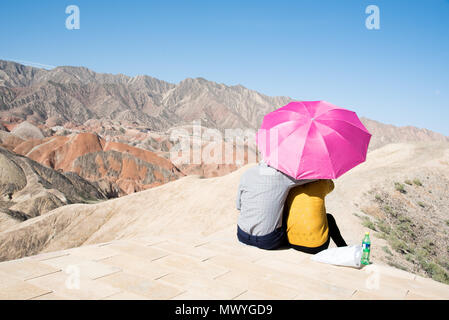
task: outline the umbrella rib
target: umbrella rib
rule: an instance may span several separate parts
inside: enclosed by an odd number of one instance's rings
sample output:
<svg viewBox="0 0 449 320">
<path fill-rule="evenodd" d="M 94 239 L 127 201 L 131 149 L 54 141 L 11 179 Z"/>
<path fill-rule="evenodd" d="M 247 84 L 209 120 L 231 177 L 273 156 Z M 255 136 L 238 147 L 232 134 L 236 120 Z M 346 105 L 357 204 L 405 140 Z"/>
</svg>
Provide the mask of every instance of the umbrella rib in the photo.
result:
<svg viewBox="0 0 449 320">
<path fill-rule="evenodd" d="M 302 115 L 303 113 L 300 112 L 300 110 L 287 109 L 283 109 L 283 107 L 278 109 L 277 109 L 271 112 L 271 113 L 284 112 L 291 112 Z M 298 104 L 300 104 L 305 110 L 309 116 L 309 117 L 313 117 L 312 116 L 309 110 L 305 104 L 303 102 L 299 101 L 298 100 Z"/>
<path fill-rule="evenodd" d="M 302 101 L 298 101 L 300 105 L 302 105 L 307 112 L 310 118 L 312 118 L 312 115 L 309 109 L 308 108 Z"/>
<path fill-rule="evenodd" d="M 284 140 L 286 140 L 294 133 L 298 130 L 294 129 L 281 141 L 281 142 L 275 145 L 275 150 L 280 148 L 279 147 L 286 141 Z M 283 124 L 295 121 L 296 120 L 292 120 L 282 123 Z M 275 128 L 277 127 L 275 127 L 268 130 L 269 131 L 270 131 Z M 270 156 L 271 154 L 273 152 L 270 152 Z M 310 130 L 310 125 L 309 128 L 308 130 Z"/>
<path fill-rule="evenodd" d="M 275 150 L 277 153 L 277 151 L 281 146 L 287 139 L 289 137 L 298 130 L 294 130 L 286 136 L 281 142 L 282 143 L 280 143 L 275 146 Z M 309 130 L 310 132 L 311 124 L 309 124 L 309 127 L 307 131 L 306 137 L 307 137 Z M 302 152 L 303 151 L 305 146 L 305 143 L 304 143 Z M 270 152 L 270 157 L 272 153 L 273 152 Z"/>
<path fill-rule="evenodd" d="M 315 118 L 315 121 L 317 121 L 321 124 L 326 125 L 328 128 L 329 126 L 323 123 L 320 122 L 323 121 L 341 121 L 346 123 L 350 125 L 355 128 L 365 132 L 371 135 L 367 129 L 363 124 L 362 122 L 362 124 L 365 129 L 364 131 L 362 128 L 361 128 L 346 120 L 340 119 L 319 119 Z"/>
<path fill-rule="evenodd" d="M 300 154 L 302 155 L 304 151 L 305 146 L 306 146 L 309 133 L 312 126 L 312 122 L 311 124 L 310 122 L 309 127 L 305 136 L 306 136 L 304 143 L 302 147 L 301 153 Z M 299 172 L 299 169 L 301 165 L 301 158 L 299 162 L 298 161 L 298 166 L 296 170 L 296 172 Z"/>
<path fill-rule="evenodd" d="M 344 140 L 346 141 L 348 140 L 335 129 L 325 124 L 320 122 L 320 124 L 325 126 L 331 129 L 339 136 Z M 320 131 L 320 136 L 324 142 L 324 143 L 326 146 L 326 151 L 327 149 L 327 145 L 326 141 Z M 330 160 L 330 164 L 331 163 L 335 173 L 335 168 L 331 158 L 329 156 Z M 354 148 L 353 144 L 349 143 L 349 145 L 353 150 Z M 352 126 L 358 129 L 363 132 L 363 130 L 358 127 L 354 126 Z M 337 120 L 339 121 L 343 121 L 349 124 L 350 124 L 349 122 L 342 120 Z M 325 121 L 324 119 L 323 121 Z"/>
<path fill-rule="evenodd" d="M 346 140 L 336 129 L 331 127 L 328 125 L 324 123 L 321 122 L 324 121 L 341 121 L 346 123 L 350 125 L 354 128 L 360 130 L 360 131 L 365 133 L 371 136 L 372 136 L 366 129 L 366 131 L 357 126 L 356 126 L 350 122 L 346 121 L 347 120 L 343 120 L 335 119 L 336 120 L 328 119 L 324 119 L 322 120 L 315 120 L 317 121 L 322 125 L 323 125 L 331 129 L 336 132 L 339 136 Z"/>
<path fill-rule="evenodd" d="M 272 112 L 273 113 L 287 112 L 300 115 L 303 115 L 299 112 L 294 110 L 286 109 L 279 109 Z"/>
<path fill-rule="evenodd" d="M 329 162 L 331 164 L 333 171 L 335 177 L 335 167 L 333 161 L 332 163 L 332 158 L 329 153 L 328 146 L 326 142 L 326 141 L 323 136 L 319 130 L 317 130 L 318 134 L 322 141 L 325 147 L 326 152 L 328 156 Z M 341 136 L 340 133 L 339 135 Z"/>
<path fill-rule="evenodd" d="M 280 123 L 277 124 L 271 128 L 267 129 L 260 128 L 262 129 L 260 130 L 268 130 L 268 131 L 273 129 L 279 126 L 282 126 L 289 123 L 293 122 L 297 122 L 297 120 L 287 120 L 289 121 L 284 121 Z"/>
<path fill-rule="evenodd" d="M 323 112 L 316 115 L 315 115 L 314 119 L 315 118 L 317 121 L 319 117 L 323 116 L 332 111 L 337 110 L 345 110 L 343 109 L 338 108 L 334 108 L 332 109 L 323 111 Z"/>
<path fill-rule="evenodd" d="M 315 119 L 319 119 L 318 118 L 325 115 L 330 112 L 338 110 L 336 111 L 338 111 L 346 113 L 355 114 L 355 112 L 350 110 L 345 109 L 337 107 L 335 108 L 331 108 L 333 109 L 326 110 L 323 112 L 315 116 Z"/>
</svg>

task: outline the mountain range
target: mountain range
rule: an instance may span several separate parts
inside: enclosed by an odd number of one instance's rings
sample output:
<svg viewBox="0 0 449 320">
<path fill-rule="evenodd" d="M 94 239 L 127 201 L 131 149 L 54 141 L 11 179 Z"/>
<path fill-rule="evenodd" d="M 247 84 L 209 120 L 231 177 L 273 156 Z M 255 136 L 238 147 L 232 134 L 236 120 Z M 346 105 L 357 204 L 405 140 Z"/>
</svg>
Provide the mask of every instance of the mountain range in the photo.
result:
<svg viewBox="0 0 449 320">
<path fill-rule="evenodd" d="M 97 73 L 83 67 L 60 66 L 50 70 L 34 68 L 9 61 L 0 60 L 0 118 L 5 122 L 29 121 L 51 127 L 70 124 L 77 126 L 82 125 L 90 120 L 112 121 L 141 127 L 153 131 L 165 131 L 172 127 L 192 124 L 192 121 L 200 120 L 203 127 L 223 129 L 229 128 L 258 129 L 265 114 L 294 100 L 289 97 L 270 97 L 239 85 L 231 86 L 210 81 L 203 78 L 188 78 L 175 85 L 149 76 L 130 76 Z M 362 121 L 373 134 L 372 149 L 394 142 L 429 141 L 449 141 L 449 138 L 429 130 L 412 127 L 398 127 L 363 118 Z"/>
<path fill-rule="evenodd" d="M 130 77 L 123 75 L 100 74 L 83 67 L 58 67 L 51 70 L 39 69 L 6 61 L 0 61 L 0 115 L 5 118 L 28 120 L 40 123 L 48 123 L 52 125 L 72 122 L 79 125 L 90 119 L 104 119 L 115 120 L 143 125 L 153 130 L 165 130 L 173 126 L 187 124 L 196 119 L 202 119 L 207 127 L 218 128 L 252 128 L 257 126 L 264 114 L 293 100 L 286 97 L 269 97 L 238 85 L 228 86 L 209 81 L 202 78 L 186 79 L 176 85 L 147 76 Z"/>
<path fill-rule="evenodd" d="M 202 141 L 192 126 L 194 121 L 201 124 L 200 133 L 204 134 L 208 129 L 258 129 L 265 114 L 294 100 L 289 97 L 270 97 L 239 85 L 229 86 L 198 78 L 189 78 L 174 84 L 146 76 L 129 76 L 97 73 L 83 67 L 57 67 L 51 70 L 39 69 L 0 59 L 0 261 L 15 259 L 39 253 L 116 240 L 155 235 L 182 241 L 199 235 L 217 237 L 225 230 L 229 236 L 235 228 L 237 214 L 234 209 L 235 191 L 240 176 L 245 169 L 238 169 L 257 159 L 257 149 L 250 147 L 243 151 L 243 161 L 229 164 L 209 163 L 174 163 L 169 154 L 177 148 L 170 134 L 180 128 L 193 142 L 190 151 L 207 149 L 215 143 L 220 142 L 234 151 L 237 147 L 233 141 Z M 439 133 L 410 126 L 398 127 L 361 117 L 362 122 L 372 134 L 367 161 L 335 181 L 337 189 L 330 195 L 327 207 L 336 217 L 348 242 L 356 243 L 367 228 L 373 231 L 373 258 L 398 268 L 449 283 L 448 237 L 449 143 L 449 138 Z"/>
</svg>

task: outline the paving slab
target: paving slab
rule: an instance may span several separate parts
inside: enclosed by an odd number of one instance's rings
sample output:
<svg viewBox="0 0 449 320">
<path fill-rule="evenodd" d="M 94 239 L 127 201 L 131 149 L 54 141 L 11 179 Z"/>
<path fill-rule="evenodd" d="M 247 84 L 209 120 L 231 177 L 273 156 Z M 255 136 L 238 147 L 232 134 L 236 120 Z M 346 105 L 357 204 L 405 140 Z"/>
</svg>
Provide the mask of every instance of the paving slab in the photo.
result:
<svg viewBox="0 0 449 320">
<path fill-rule="evenodd" d="M 120 291 L 126 291 L 152 299 L 170 299 L 183 292 L 183 291 L 173 286 L 162 283 L 142 277 L 122 272 L 103 277 L 95 281 L 97 283 L 104 283 L 116 288 L 120 289 Z"/>
<path fill-rule="evenodd" d="M 125 253 L 145 258 L 152 260 L 158 259 L 163 257 L 169 255 L 169 252 L 158 249 L 151 246 L 147 246 L 143 245 L 130 241 L 115 241 L 117 242 L 112 242 L 105 246 L 103 246 L 119 253 Z"/>
<path fill-rule="evenodd" d="M 241 244 L 240 243 L 228 244 L 211 242 L 201 245 L 200 247 L 219 253 L 229 255 L 240 258 L 248 262 L 252 262 L 256 260 L 261 258 L 266 257 L 269 251 L 267 250 L 263 250 Z"/>
<path fill-rule="evenodd" d="M 279 259 L 272 259 L 268 257 L 255 261 L 255 266 L 252 266 L 252 268 L 262 267 L 267 268 L 274 270 L 276 275 L 282 274 L 286 274 L 290 276 L 294 275 L 301 276 L 308 275 L 306 276 L 311 277 L 317 279 L 321 279 L 323 275 L 329 273 L 327 266 L 314 266 L 309 263 L 305 260 L 300 264 L 283 261 Z"/>
<path fill-rule="evenodd" d="M 246 290 L 223 283 L 221 283 L 215 280 L 203 277 L 202 276 L 179 272 L 175 272 L 167 275 L 157 280 L 159 282 L 169 284 L 177 287 L 183 290 L 189 291 L 200 292 L 207 296 L 211 299 L 213 298 L 218 299 L 231 299 L 246 291 Z"/>
<path fill-rule="evenodd" d="M 291 287 L 275 282 L 251 275 L 245 272 L 234 271 L 230 271 L 230 272 L 216 278 L 217 282 L 225 284 L 230 284 L 236 287 L 240 288 L 245 291 L 251 290 L 253 292 L 258 293 L 263 295 L 275 297 L 279 299 L 292 299 L 297 296 L 299 292 Z"/>
<path fill-rule="evenodd" d="M 202 246 L 194 246 L 172 241 L 166 241 L 159 243 L 155 244 L 151 247 L 171 252 L 169 253 L 174 254 L 186 255 L 190 257 L 196 258 L 201 261 L 212 257 L 218 254 L 216 250 L 210 250 Z"/>
<path fill-rule="evenodd" d="M 0 271 L 0 290 L 5 289 L 5 288 L 19 284 L 23 282 L 22 280 L 6 273 L 4 273 Z"/>
<path fill-rule="evenodd" d="M 51 273 L 52 274 L 32 279 L 26 282 L 53 292 L 57 295 L 67 299 L 96 300 L 110 296 L 121 291 L 121 290 L 109 285 L 80 276 L 79 279 L 76 274 L 68 274 L 64 272 Z"/>
<path fill-rule="evenodd" d="M 68 298 L 65 298 L 57 295 L 53 292 L 52 292 L 42 295 L 36 297 L 31 299 L 32 300 L 68 300 Z"/>
<path fill-rule="evenodd" d="M 141 245 L 149 246 L 163 242 L 167 241 L 167 239 L 163 237 L 157 236 L 140 236 L 132 239 L 130 239 L 128 240 Z"/>
<path fill-rule="evenodd" d="M 179 271 L 186 272 L 194 274 L 199 274 L 205 277 L 209 278 L 213 278 L 225 273 L 229 270 L 221 266 L 217 266 L 209 263 L 209 259 L 204 262 L 199 262 L 197 259 L 190 257 L 178 255 L 170 255 L 154 261 L 153 261 L 151 265 L 168 269 L 175 271 Z"/>
<path fill-rule="evenodd" d="M 70 255 L 69 254 L 68 250 L 63 250 L 59 251 L 47 252 L 32 256 L 29 257 L 29 259 L 40 261 L 48 259 L 62 256 L 66 255 Z"/>
<path fill-rule="evenodd" d="M 283 273 L 278 274 L 278 275 L 271 277 L 271 281 L 277 282 L 294 289 L 300 293 L 293 299 L 300 300 L 339 299 L 349 299 L 356 290 L 353 288 L 341 287 L 341 286 L 330 284 L 325 281 L 320 280 L 308 277 L 307 275 L 302 275 Z"/>
<path fill-rule="evenodd" d="M 284 261 L 291 263 L 298 264 L 303 264 L 306 259 L 310 259 L 311 255 L 292 249 L 282 249 L 280 250 L 275 250 L 271 251 L 269 255 L 266 256 L 266 258 L 269 258 Z"/>
<path fill-rule="evenodd" d="M 248 273 L 262 278 L 266 278 L 277 273 L 277 270 L 268 267 L 264 265 L 257 265 L 252 263 L 248 263 L 245 259 L 243 259 L 239 256 L 233 256 L 225 254 L 220 254 L 210 259 L 206 260 L 206 262 L 217 266 L 221 266 L 226 268 L 229 270 L 235 270 Z"/>
<path fill-rule="evenodd" d="M 26 259 L 16 260 L 0 263 L 0 270 L 4 273 L 22 280 L 26 280 L 45 275 L 60 271 L 61 269 L 57 267 L 47 265 L 43 262 L 31 259 L 25 258 Z"/>
<path fill-rule="evenodd" d="M 392 277 L 401 278 L 407 280 L 414 280 L 416 277 L 416 275 L 405 271 L 381 264 L 372 264 L 364 267 L 363 269 L 364 271 L 369 273 L 378 272 L 383 275 L 387 275 Z"/>
<path fill-rule="evenodd" d="M 89 259 L 69 254 L 64 256 L 52 258 L 39 262 L 66 272 L 78 272 L 82 277 L 86 277 L 90 279 L 94 279 L 108 275 L 114 273 L 121 271 L 120 268 L 99 262 L 90 260 Z"/>
<path fill-rule="evenodd" d="M 422 276 L 416 276 L 415 280 L 413 280 L 417 282 L 416 283 L 420 285 L 419 291 L 414 291 L 418 294 L 422 295 L 427 296 L 434 299 L 441 299 L 448 300 L 449 298 L 449 286 L 435 281 L 431 279 L 420 277 Z"/>
<path fill-rule="evenodd" d="M 151 279 L 156 279 L 170 273 L 171 269 L 162 267 L 161 265 L 151 264 L 152 260 L 145 258 L 128 254 L 121 253 L 117 255 L 97 261 L 103 264 L 113 266 L 119 268 L 124 272 L 140 276 Z"/>
<path fill-rule="evenodd" d="M 104 246 L 93 245 L 89 246 L 84 246 L 72 249 L 68 251 L 70 255 L 80 257 L 82 258 L 91 260 L 96 261 L 110 257 L 111 257 L 118 254 L 117 251 L 113 250 L 107 246 Z"/>
<path fill-rule="evenodd" d="M 0 300 L 26 300 L 34 298 L 51 292 L 51 290 L 47 290 L 22 281 L 13 285 L 4 287 L 0 291 Z"/>
</svg>

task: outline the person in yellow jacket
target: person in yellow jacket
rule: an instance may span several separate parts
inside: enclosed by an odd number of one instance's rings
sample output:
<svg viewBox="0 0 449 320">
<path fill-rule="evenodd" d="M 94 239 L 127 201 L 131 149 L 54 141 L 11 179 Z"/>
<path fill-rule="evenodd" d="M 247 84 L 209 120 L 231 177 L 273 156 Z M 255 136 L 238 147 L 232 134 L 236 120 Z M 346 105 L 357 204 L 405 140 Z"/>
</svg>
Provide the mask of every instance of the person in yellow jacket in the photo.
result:
<svg viewBox="0 0 449 320">
<path fill-rule="evenodd" d="M 291 189 L 285 203 L 285 210 L 284 215 L 287 238 L 291 247 L 304 252 L 314 254 L 328 248 L 331 237 L 335 244 L 339 247 L 347 245 L 342 237 L 335 221 L 332 215 L 326 213 L 325 202 L 325 196 L 331 192 L 334 188 L 334 184 L 332 180 L 323 179 L 319 180 L 295 187 Z"/>
</svg>

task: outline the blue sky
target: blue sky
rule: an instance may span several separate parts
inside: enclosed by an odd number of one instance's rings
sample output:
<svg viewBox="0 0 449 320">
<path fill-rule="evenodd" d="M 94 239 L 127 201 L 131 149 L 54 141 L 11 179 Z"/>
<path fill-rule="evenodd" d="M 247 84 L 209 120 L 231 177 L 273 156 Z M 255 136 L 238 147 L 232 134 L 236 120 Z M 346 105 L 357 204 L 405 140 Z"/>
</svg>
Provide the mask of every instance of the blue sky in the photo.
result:
<svg viewBox="0 0 449 320">
<path fill-rule="evenodd" d="M 283 95 L 302 100 L 325 100 L 356 111 L 360 115 L 391 124 L 423 127 L 449 135 L 449 0 L 390 0 L 384 1 L 342 0 L 326 1 L 316 0 L 276 1 L 230 0 L 188 1 L 60 0 L 48 1 L 2 0 L 0 4 L 0 59 L 30 61 L 48 65 L 66 65 L 85 66 L 98 72 L 119 73 L 130 75 L 147 74 L 163 80 L 176 83 L 187 77 L 201 77 L 229 85 L 240 84 L 268 95 Z M 380 8 L 380 30 L 368 30 L 365 26 L 365 9 L 370 3 Z M 80 8 L 80 30 L 65 29 L 65 7 L 74 4 Z"/>
</svg>

